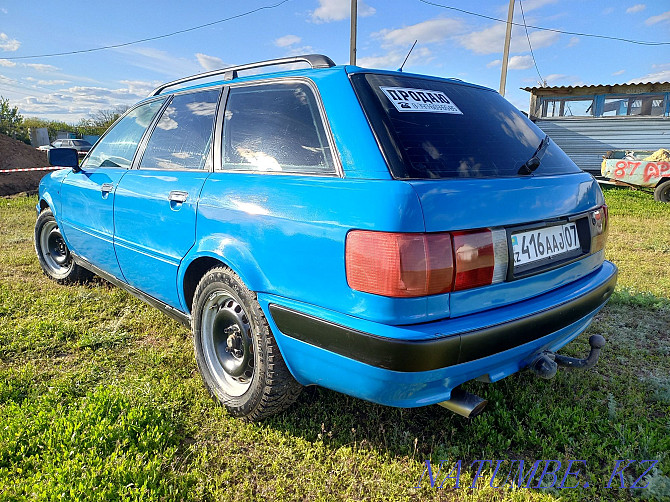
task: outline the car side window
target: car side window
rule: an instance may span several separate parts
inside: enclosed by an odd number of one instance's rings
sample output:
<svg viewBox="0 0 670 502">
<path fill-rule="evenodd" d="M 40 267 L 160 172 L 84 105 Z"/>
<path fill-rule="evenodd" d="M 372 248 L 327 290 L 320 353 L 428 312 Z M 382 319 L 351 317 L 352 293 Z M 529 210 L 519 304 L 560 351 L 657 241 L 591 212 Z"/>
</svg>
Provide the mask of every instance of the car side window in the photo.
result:
<svg viewBox="0 0 670 502">
<path fill-rule="evenodd" d="M 175 95 L 163 112 L 150 138 L 140 164 L 140 168 L 169 169 L 206 169 L 210 168 L 209 158 L 210 146 L 212 141 L 214 122 L 220 89 L 209 90 Z"/>
<path fill-rule="evenodd" d="M 129 112 L 104 135 L 83 163 L 81 168 L 112 167 L 130 168 L 131 164 L 139 143 L 144 133 L 163 104 L 165 98 L 146 103 L 136 107 Z"/>
<path fill-rule="evenodd" d="M 57 148 L 61 147 L 62 143 L 62 141 L 61 140 L 57 140 L 52 143 L 53 148 L 54 147 Z"/>
<path fill-rule="evenodd" d="M 224 170 L 270 171 L 317 174 L 334 174 L 335 170 L 330 147 L 314 93 L 306 83 L 285 82 L 236 87 L 230 89 L 224 117 L 222 166 Z"/>
</svg>

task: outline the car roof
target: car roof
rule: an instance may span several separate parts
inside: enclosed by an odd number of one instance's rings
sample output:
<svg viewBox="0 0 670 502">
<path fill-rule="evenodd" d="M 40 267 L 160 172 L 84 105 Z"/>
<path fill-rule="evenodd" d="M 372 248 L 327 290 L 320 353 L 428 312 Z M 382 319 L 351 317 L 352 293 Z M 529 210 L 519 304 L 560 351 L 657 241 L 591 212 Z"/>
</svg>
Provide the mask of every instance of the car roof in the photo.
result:
<svg viewBox="0 0 670 502">
<path fill-rule="evenodd" d="M 148 98 L 160 95 L 166 95 L 203 88 L 246 82 L 288 77 L 302 77 L 323 76 L 325 72 L 332 74 L 340 72 L 344 72 L 349 75 L 360 73 L 371 73 L 382 75 L 412 77 L 438 81 L 490 90 L 492 89 L 453 78 L 449 78 L 404 72 L 400 70 L 385 70 L 365 68 L 352 65 L 337 65 L 327 56 L 316 54 L 312 54 L 265 61 L 238 66 L 230 67 L 194 75 L 163 84 L 153 91 Z M 237 72 L 281 65 L 294 64 L 299 62 L 308 63 L 312 68 L 288 69 L 276 71 L 268 71 L 251 74 L 240 77 Z M 205 82 L 173 88 L 177 85 L 201 79 L 209 79 Z M 224 78 L 212 79 L 220 74 Z"/>
</svg>

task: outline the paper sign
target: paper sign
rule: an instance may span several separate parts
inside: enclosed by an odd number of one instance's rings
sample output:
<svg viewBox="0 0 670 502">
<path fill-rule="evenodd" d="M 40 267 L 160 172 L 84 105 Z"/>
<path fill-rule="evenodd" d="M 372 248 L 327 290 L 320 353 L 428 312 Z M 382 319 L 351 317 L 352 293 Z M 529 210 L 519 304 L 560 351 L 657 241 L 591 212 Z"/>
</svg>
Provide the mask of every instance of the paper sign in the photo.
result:
<svg viewBox="0 0 670 502">
<path fill-rule="evenodd" d="M 442 91 L 422 89 L 397 87 L 380 87 L 380 88 L 399 112 L 427 112 L 438 113 L 463 114 L 460 110 Z"/>
</svg>

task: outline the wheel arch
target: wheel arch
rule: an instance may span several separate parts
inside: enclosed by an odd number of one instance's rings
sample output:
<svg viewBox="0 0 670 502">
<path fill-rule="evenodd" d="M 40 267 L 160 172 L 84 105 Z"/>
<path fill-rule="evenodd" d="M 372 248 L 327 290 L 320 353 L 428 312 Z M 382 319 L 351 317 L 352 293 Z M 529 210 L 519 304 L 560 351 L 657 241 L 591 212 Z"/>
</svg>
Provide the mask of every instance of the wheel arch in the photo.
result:
<svg viewBox="0 0 670 502">
<path fill-rule="evenodd" d="M 268 281 L 261 272 L 257 264 L 247 251 L 243 251 L 235 247 L 227 246 L 225 255 L 213 250 L 200 250 L 192 251 L 183 261 L 178 275 L 179 293 L 182 306 L 190 313 L 192 309 L 193 298 L 198 284 L 207 271 L 218 266 L 226 266 L 239 276 L 248 289 L 255 292 L 263 291 Z"/>
<path fill-rule="evenodd" d="M 655 188 L 668 181 L 670 181 L 670 177 L 666 177 L 668 176 L 660 178 L 656 185 L 654 186 Z"/>
<path fill-rule="evenodd" d="M 58 222 L 60 220 L 59 216 L 60 216 L 57 212 L 56 204 L 54 202 L 53 198 L 49 192 L 45 192 L 41 194 L 39 202 L 39 211 L 41 212 L 46 209 L 50 209 L 54 215 L 54 216 Z"/>
</svg>

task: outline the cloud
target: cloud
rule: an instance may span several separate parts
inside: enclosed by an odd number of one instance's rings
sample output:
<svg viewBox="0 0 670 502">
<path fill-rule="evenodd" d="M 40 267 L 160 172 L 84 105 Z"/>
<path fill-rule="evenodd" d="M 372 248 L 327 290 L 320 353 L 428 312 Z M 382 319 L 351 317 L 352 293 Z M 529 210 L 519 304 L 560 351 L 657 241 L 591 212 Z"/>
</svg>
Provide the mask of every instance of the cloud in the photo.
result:
<svg viewBox="0 0 670 502">
<path fill-rule="evenodd" d="M 22 82 L 17 82 L 15 87 L 20 88 L 22 93 L 35 93 L 28 97 L 24 97 L 11 101 L 16 104 L 23 115 L 36 115 L 40 117 L 76 122 L 83 118 L 88 117 L 101 110 L 113 109 L 120 106 L 133 104 L 148 95 L 151 90 L 160 83 L 135 80 L 127 80 L 119 81 L 118 85 L 110 87 L 77 85 L 48 92 L 34 90 L 25 78 Z M 39 85 L 48 85 L 50 81 L 38 81 Z M 54 86 L 58 81 L 53 81 Z"/>
<path fill-rule="evenodd" d="M 291 55 L 292 54 L 298 55 L 305 54 L 309 54 L 314 53 L 316 52 L 312 46 L 306 45 L 304 46 L 293 46 L 289 47 Z"/>
<path fill-rule="evenodd" d="M 0 59 L 0 66 L 7 67 L 12 67 L 16 66 L 16 63 L 12 61 L 5 59 Z"/>
<path fill-rule="evenodd" d="M 0 74 L 0 83 L 7 84 L 15 84 L 18 82 L 15 80 Z"/>
<path fill-rule="evenodd" d="M 57 85 L 64 85 L 70 83 L 70 81 L 66 80 L 40 80 L 36 83 L 38 83 L 38 85 L 48 86 Z"/>
<path fill-rule="evenodd" d="M 579 37 L 574 36 L 576 37 L 571 37 L 567 45 L 565 46 L 568 48 L 576 46 L 580 41 Z"/>
<path fill-rule="evenodd" d="M 501 66 L 502 62 L 500 59 L 497 59 L 487 63 L 486 67 L 488 68 L 497 67 Z"/>
<path fill-rule="evenodd" d="M 640 12 L 646 8 L 646 4 L 636 4 L 626 9 L 626 13 L 630 14 Z"/>
<path fill-rule="evenodd" d="M 670 21 L 670 11 L 666 12 L 656 16 L 653 16 L 645 20 L 645 24 L 648 25 L 653 25 L 662 22 Z"/>
<path fill-rule="evenodd" d="M 226 66 L 222 59 L 217 57 L 208 55 L 201 53 L 196 53 L 195 55 L 199 64 L 206 70 L 209 71 L 220 69 Z"/>
<path fill-rule="evenodd" d="M 508 69 L 513 70 L 521 70 L 531 68 L 533 65 L 533 58 L 529 55 L 525 55 L 521 56 L 514 56 L 509 59 Z"/>
<path fill-rule="evenodd" d="M 350 15 L 351 4 L 350 0 L 319 0 L 319 8 L 310 13 L 312 21 L 319 23 L 323 23 L 348 19 Z M 359 17 L 365 17 L 373 15 L 377 10 L 361 1 L 357 7 L 357 13 Z"/>
<path fill-rule="evenodd" d="M 659 82 L 670 82 L 670 69 L 666 69 L 655 72 L 649 73 L 641 77 L 632 79 L 627 83 L 636 83 Z"/>
<path fill-rule="evenodd" d="M 459 44 L 477 54 L 492 54 L 502 52 L 505 37 L 506 25 L 501 22 L 479 31 L 476 31 L 457 37 Z M 557 42 L 560 37 L 560 33 L 544 31 L 534 31 L 530 33 L 530 39 L 534 50 L 550 46 Z M 528 42 L 526 38 L 525 32 L 522 27 L 514 26 L 512 30 L 512 35 L 510 49 L 512 53 L 528 52 Z"/>
<path fill-rule="evenodd" d="M 57 71 L 61 68 L 51 65 L 45 64 L 31 63 L 26 63 L 25 66 L 33 69 L 39 72 L 44 72 Z"/>
<path fill-rule="evenodd" d="M 553 4 L 558 2 L 558 0 L 527 0 L 523 2 L 524 12 L 530 12 L 546 5 Z M 507 10 L 507 7 L 504 8 Z"/>
<path fill-rule="evenodd" d="M 196 61 L 191 58 L 179 58 L 168 52 L 148 47 L 129 46 L 112 49 L 123 55 L 125 63 L 147 70 L 153 71 L 167 76 L 169 79 L 173 79 L 197 73 L 202 71 L 202 67 Z"/>
<path fill-rule="evenodd" d="M 361 57 L 357 59 L 357 65 L 362 67 L 384 69 L 397 69 L 402 63 L 407 55 L 405 51 L 393 50 L 382 56 Z M 404 67 L 407 68 L 432 61 L 435 58 L 429 48 L 423 47 L 413 50 Z"/>
<path fill-rule="evenodd" d="M 21 44 L 18 40 L 12 39 L 7 35 L 3 31 L 0 35 L 0 50 L 12 52 L 18 50 Z"/>
<path fill-rule="evenodd" d="M 375 38 L 380 38 L 386 46 L 402 46 L 409 47 L 416 40 L 422 44 L 441 42 L 454 35 L 462 33 L 464 28 L 462 22 L 454 19 L 446 18 L 437 18 L 401 28 L 390 30 L 382 30 L 371 35 Z"/>
<path fill-rule="evenodd" d="M 286 47 L 300 43 L 302 38 L 295 35 L 289 34 L 276 39 L 275 38 L 274 44 L 279 47 Z"/>
<path fill-rule="evenodd" d="M 567 80 L 569 78 L 567 75 L 563 74 L 550 74 L 545 77 L 545 79 L 548 85 L 553 86 L 557 85 L 559 82 Z"/>
<path fill-rule="evenodd" d="M 134 96 L 142 97 L 146 96 L 158 86 L 162 83 L 158 81 L 148 82 L 149 81 L 128 80 L 121 80 L 120 83 L 126 86 L 127 91 L 129 95 Z"/>
<path fill-rule="evenodd" d="M 612 73 L 612 76 L 617 76 L 621 75 L 627 71 L 624 69 L 622 69 Z"/>
</svg>

